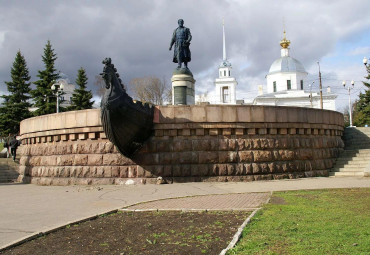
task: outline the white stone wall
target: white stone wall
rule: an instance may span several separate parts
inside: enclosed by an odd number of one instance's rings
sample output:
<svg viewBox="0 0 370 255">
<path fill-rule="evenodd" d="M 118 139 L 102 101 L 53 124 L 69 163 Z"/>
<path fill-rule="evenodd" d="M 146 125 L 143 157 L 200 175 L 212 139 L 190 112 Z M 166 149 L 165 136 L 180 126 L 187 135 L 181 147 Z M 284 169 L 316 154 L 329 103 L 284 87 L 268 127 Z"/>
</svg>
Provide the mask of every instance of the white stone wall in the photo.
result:
<svg viewBox="0 0 370 255">
<path fill-rule="evenodd" d="M 287 72 L 285 73 L 279 73 L 268 75 L 267 76 L 267 93 L 274 93 L 273 86 L 273 82 L 276 81 L 276 87 L 277 91 L 275 92 L 283 91 L 287 90 L 287 80 L 291 80 L 291 90 L 299 90 L 301 89 L 300 85 L 300 81 L 303 80 L 305 86 L 307 74 L 306 73 L 294 72 Z"/>
</svg>

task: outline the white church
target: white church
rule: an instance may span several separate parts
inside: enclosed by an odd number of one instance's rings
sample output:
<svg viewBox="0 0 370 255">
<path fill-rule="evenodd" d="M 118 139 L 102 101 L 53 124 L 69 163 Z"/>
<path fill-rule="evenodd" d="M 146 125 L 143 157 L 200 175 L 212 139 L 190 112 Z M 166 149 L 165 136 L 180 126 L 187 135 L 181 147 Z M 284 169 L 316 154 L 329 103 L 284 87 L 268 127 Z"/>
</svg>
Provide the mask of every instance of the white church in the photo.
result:
<svg viewBox="0 0 370 255">
<path fill-rule="evenodd" d="M 266 77 L 267 81 L 267 93 L 263 95 L 263 89 L 259 88 L 259 95 L 253 101 L 252 105 L 290 106 L 316 108 L 321 108 L 320 101 L 320 96 L 319 92 L 312 92 L 310 83 L 310 90 L 304 90 L 307 80 L 307 73 L 303 65 L 297 60 L 291 57 L 289 53 L 289 49 L 290 41 L 286 39 L 286 34 L 284 30 L 284 38 L 280 41 L 281 49 L 281 57 L 275 60 L 272 64 Z M 225 30 L 223 24 L 223 60 L 218 69 L 218 73 L 219 77 L 214 80 L 215 87 L 214 96 L 210 97 L 206 95 L 197 96 L 196 100 L 198 104 L 208 102 L 211 104 L 245 104 L 243 100 L 237 100 L 236 89 L 237 83 L 236 79 L 232 76 L 232 65 L 227 59 L 225 37 Z M 327 92 L 323 92 L 323 109 L 335 110 L 335 100 L 337 95 L 331 93 L 329 88 Z"/>
<path fill-rule="evenodd" d="M 320 92 L 305 91 L 304 88 L 305 83 L 308 74 L 301 62 L 291 57 L 289 53 L 289 49 L 290 41 L 286 39 L 286 33 L 284 30 L 284 38 L 280 41 L 281 49 L 281 57 L 275 60 L 272 64 L 266 77 L 267 81 L 267 94 L 259 94 L 253 101 L 253 105 L 293 106 L 315 108 L 321 108 L 320 99 Z M 323 109 L 336 110 L 335 103 L 336 95 L 331 93 L 329 88 L 326 93 L 323 90 Z M 310 84 L 311 89 L 312 84 Z"/>
</svg>

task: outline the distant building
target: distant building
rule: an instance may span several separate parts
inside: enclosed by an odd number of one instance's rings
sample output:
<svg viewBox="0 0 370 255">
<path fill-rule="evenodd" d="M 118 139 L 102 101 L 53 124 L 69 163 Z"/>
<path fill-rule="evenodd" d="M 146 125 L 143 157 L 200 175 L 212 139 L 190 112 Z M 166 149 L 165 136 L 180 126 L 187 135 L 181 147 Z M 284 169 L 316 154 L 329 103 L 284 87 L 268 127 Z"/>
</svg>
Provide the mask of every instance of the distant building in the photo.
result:
<svg viewBox="0 0 370 255">
<path fill-rule="evenodd" d="M 215 104 L 238 104 L 240 100 L 236 101 L 236 87 L 237 83 L 236 79 L 232 76 L 231 71 L 232 71 L 232 67 L 231 63 L 227 60 L 224 22 L 223 25 L 223 59 L 218 69 L 218 73 L 219 77 L 215 79 L 215 93 L 209 93 L 213 96 L 206 94 L 200 95 L 196 95 L 196 104 L 202 104 L 206 103 Z"/>
<path fill-rule="evenodd" d="M 63 85 L 63 93 L 60 97 L 60 107 L 66 108 L 67 107 L 71 106 L 73 93 L 75 89 L 75 85 L 70 83 L 69 82 L 68 78 L 64 77 L 62 78 L 57 80 L 56 83 L 57 84 Z M 37 110 L 39 108 L 35 107 L 30 107 L 29 110 L 30 111 L 32 112 Z"/>
<path fill-rule="evenodd" d="M 311 84 L 310 87 L 310 91 L 305 91 L 304 89 L 307 73 L 303 65 L 297 60 L 291 57 L 290 58 L 289 49 L 290 41 L 286 39 L 286 33 L 284 30 L 284 38 L 280 41 L 281 49 L 281 57 L 273 62 L 266 77 L 267 79 L 267 94 L 259 94 L 253 101 L 253 105 L 264 105 L 287 106 L 307 107 L 316 108 L 320 108 L 320 95 L 316 92 L 311 93 Z M 331 93 L 329 88 L 326 94 L 323 93 L 323 109 L 335 110 L 335 100 L 337 95 Z"/>
<path fill-rule="evenodd" d="M 216 101 L 211 102 L 217 104 L 236 104 L 236 88 L 237 82 L 235 78 L 231 74 L 232 67 L 231 63 L 227 60 L 226 47 L 225 33 L 224 22 L 223 24 L 223 60 L 220 65 L 218 69 L 219 69 L 219 77 L 215 79 L 216 95 Z"/>
<path fill-rule="evenodd" d="M 62 83 L 64 88 L 63 90 L 63 94 L 60 97 L 61 102 L 60 106 L 65 108 L 71 106 L 73 93 L 75 89 L 75 85 L 70 83 L 68 79 L 58 79 L 56 83 L 61 85 Z"/>
</svg>

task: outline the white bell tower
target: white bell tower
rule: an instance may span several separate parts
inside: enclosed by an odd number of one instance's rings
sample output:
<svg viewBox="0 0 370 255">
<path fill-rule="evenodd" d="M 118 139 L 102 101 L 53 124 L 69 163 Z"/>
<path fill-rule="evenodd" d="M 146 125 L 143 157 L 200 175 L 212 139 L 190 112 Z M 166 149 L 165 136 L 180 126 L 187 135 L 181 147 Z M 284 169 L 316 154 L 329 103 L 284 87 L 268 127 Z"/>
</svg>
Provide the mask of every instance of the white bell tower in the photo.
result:
<svg viewBox="0 0 370 255">
<path fill-rule="evenodd" d="M 219 76 L 215 81 L 217 99 L 216 97 L 216 103 L 219 104 L 236 104 L 236 87 L 237 83 L 236 79 L 231 76 L 232 65 L 231 64 L 227 59 L 226 50 L 225 33 L 224 22 L 223 20 L 223 60 L 220 65 L 219 68 Z"/>
</svg>

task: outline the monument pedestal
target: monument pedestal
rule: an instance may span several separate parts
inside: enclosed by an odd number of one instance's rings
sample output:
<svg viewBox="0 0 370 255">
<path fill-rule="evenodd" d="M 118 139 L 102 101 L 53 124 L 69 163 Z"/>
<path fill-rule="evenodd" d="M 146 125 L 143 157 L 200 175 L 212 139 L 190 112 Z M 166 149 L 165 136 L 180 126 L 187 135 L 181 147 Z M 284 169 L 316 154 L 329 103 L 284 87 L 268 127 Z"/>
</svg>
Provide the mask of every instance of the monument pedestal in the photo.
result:
<svg viewBox="0 0 370 255">
<path fill-rule="evenodd" d="M 175 69 L 175 70 L 171 79 L 172 83 L 172 104 L 175 105 L 194 105 L 195 103 L 195 90 L 194 88 L 195 80 L 190 70 L 186 68 L 183 68 L 179 69 Z"/>
</svg>

